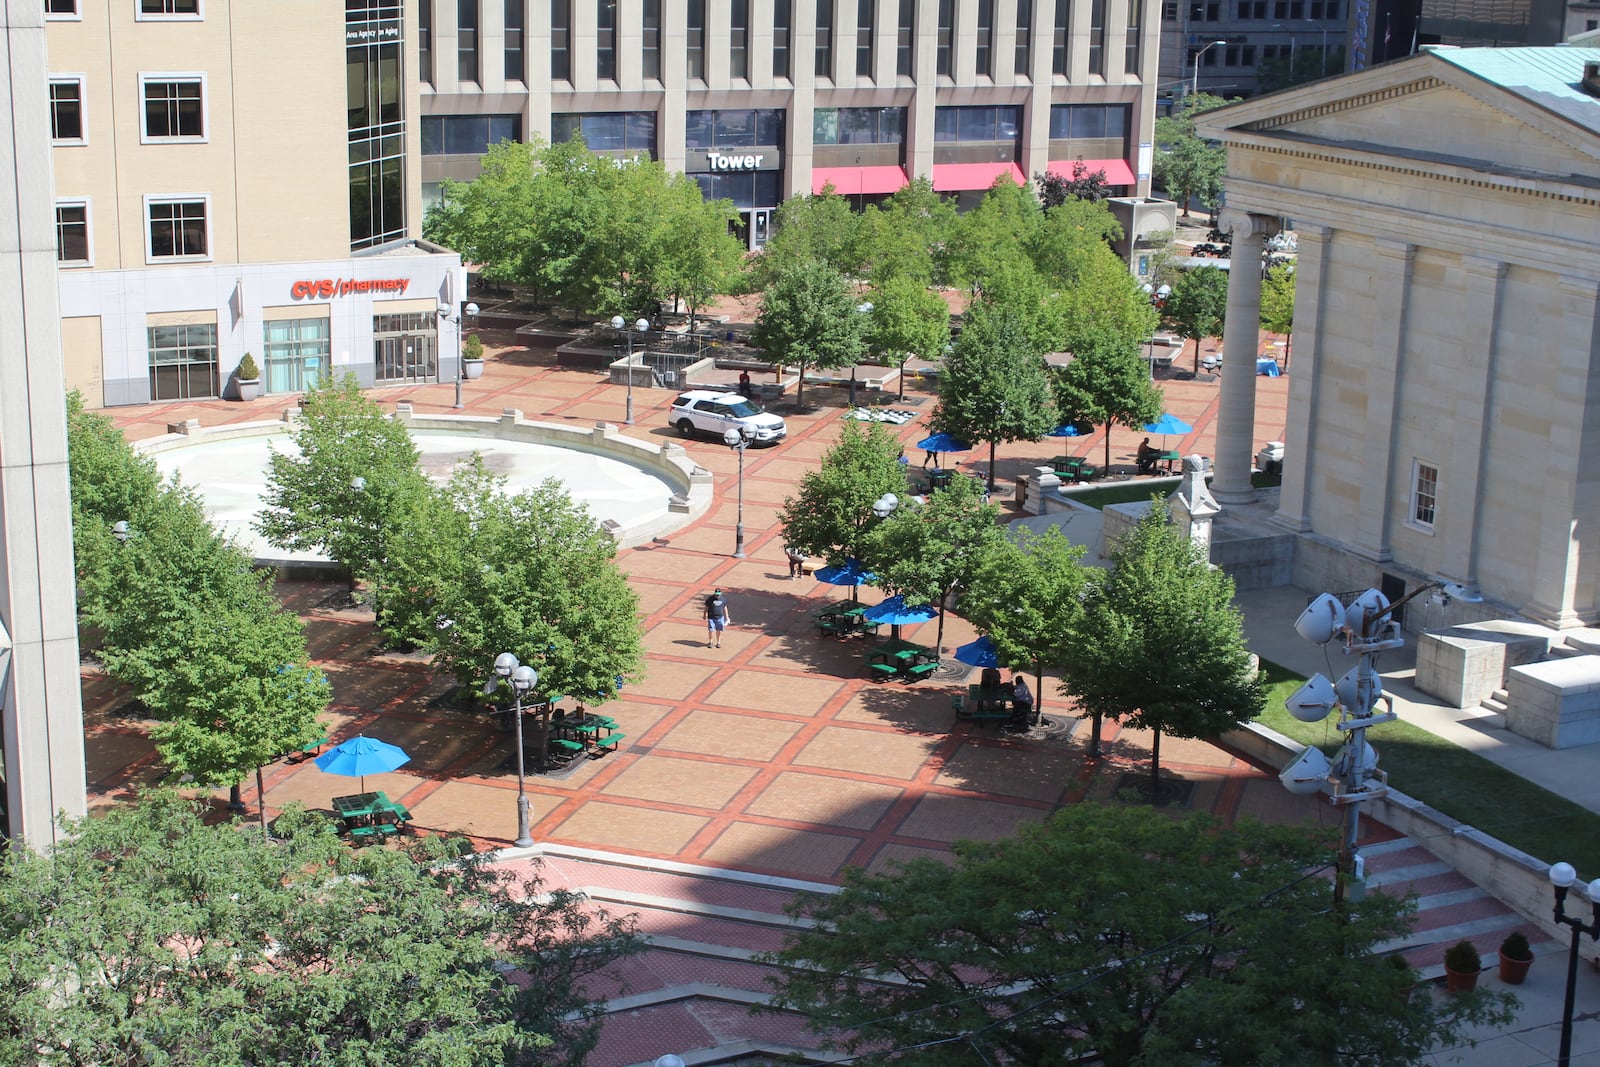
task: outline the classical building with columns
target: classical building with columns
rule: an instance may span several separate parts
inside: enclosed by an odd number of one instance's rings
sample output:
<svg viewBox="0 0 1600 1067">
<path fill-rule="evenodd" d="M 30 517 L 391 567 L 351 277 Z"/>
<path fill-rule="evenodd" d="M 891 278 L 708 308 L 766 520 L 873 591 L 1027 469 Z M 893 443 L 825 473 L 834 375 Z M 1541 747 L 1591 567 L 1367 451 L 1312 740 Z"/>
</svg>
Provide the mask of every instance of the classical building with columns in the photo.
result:
<svg viewBox="0 0 1600 1067">
<path fill-rule="evenodd" d="M 1260 278 L 1255 269 L 1263 237 L 1291 218 L 1299 238 L 1287 457 L 1275 522 L 1295 534 L 1294 584 L 1313 589 L 1383 588 L 1392 594 L 1441 576 L 1481 590 L 1486 610 L 1512 611 L 1556 628 L 1600 622 L 1600 91 L 1584 67 L 1600 60 L 1597 48 L 1443 49 L 1208 113 L 1201 132 L 1227 145 L 1224 227 L 1234 232 L 1214 493 L 1224 506 L 1249 502 L 1254 394 Z"/>
</svg>

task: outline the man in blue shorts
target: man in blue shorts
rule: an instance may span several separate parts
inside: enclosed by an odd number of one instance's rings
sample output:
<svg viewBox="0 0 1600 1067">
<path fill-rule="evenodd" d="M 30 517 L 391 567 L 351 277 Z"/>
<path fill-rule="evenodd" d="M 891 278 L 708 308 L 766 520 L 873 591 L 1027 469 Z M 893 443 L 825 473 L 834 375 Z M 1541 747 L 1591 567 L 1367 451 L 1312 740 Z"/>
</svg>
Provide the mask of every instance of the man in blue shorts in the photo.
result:
<svg viewBox="0 0 1600 1067">
<path fill-rule="evenodd" d="M 705 602 L 705 612 L 708 634 L 708 647 L 720 647 L 721 636 L 730 620 L 727 603 L 719 587 Z"/>
</svg>

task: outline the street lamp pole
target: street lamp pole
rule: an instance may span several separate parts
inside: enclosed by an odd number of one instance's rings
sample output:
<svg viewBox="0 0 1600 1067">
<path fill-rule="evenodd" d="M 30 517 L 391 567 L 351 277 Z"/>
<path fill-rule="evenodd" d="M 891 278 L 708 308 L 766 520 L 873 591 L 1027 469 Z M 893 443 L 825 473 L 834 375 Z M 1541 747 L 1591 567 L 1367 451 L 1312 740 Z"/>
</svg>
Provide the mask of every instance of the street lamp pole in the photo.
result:
<svg viewBox="0 0 1600 1067">
<path fill-rule="evenodd" d="M 1191 95 L 1198 95 L 1198 80 L 1201 57 L 1213 47 L 1225 45 L 1226 41 L 1217 40 L 1206 44 L 1195 53 L 1193 64 L 1193 75 L 1191 89 Z"/>
<path fill-rule="evenodd" d="M 1549 868 L 1548 876 L 1555 890 L 1554 920 L 1571 928 L 1561 1033 L 1558 1060 L 1559 1067 L 1570 1067 L 1576 977 L 1579 957 L 1579 945 L 1583 934 L 1593 939 L 1600 939 L 1600 879 L 1592 880 L 1585 888 L 1585 893 L 1593 908 L 1593 918 L 1587 923 L 1565 914 L 1564 903 L 1569 890 L 1575 883 L 1576 871 L 1569 863 L 1559 862 Z"/>
<path fill-rule="evenodd" d="M 857 373 L 857 366 L 853 361 L 851 369 L 851 375 L 848 401 L 850 406 L 853 410 L 856 405 Z M 870 316 L 874 309 L 874 305 L 868 300 L 856 306 L 856 310 L 859 314 Z"/>
<path fill-rule="evenodd" d="M 740 559 L 746 558 L 743 513 L 742 481 L 744 456 L 751 439 L 749 432 L 741 428 L 729 428 L 723 435 L 724 442 L 738 453 L 738 459 L 736 544 L 733 558 Z"/>
<path fill-rule="evenodd" d="M 627 342 L 626 381 L 627 391 L 626 396 L 625 425 L 634 425 L 634 413 L 632 393 L 633 375 L 633 332 L 626 330 L 627 324 L 621 315 L 616 315 L 609 321 L 613 329 L 624 333 Z M 649 321 L 642 317 L 633 322 L 633 330 L 643 335 L 649 328 Z"/>
<path fill-rule="evenodd" d="M 518 831 L 514 846 L 522 848 L 531 847 L 534 843 L 531 833 L 531 803 L 525 791 L 525 771 L 523 739 L 523 696 L 537 684 L 538 674 L 533 668 L 520 663 L 515 655 L 503 651 L 494 661 L 494 672 L 501 679 L 509 680 L 513 690 L 514 702 L 516 755 L 518 786 L 517 808 L 518 812 Z"/>
</svg>

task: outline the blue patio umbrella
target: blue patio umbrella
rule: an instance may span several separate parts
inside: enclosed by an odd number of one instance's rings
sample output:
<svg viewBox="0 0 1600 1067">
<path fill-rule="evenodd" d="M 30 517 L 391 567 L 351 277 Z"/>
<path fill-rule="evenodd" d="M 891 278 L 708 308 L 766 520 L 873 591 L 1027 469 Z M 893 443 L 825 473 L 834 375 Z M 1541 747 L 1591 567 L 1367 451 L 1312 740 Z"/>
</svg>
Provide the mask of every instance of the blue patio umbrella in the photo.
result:
<svg viewBox="0 0 1600 1067">
<path fill-rule="evenodd" d="M 831 585 L 846 585 L 852 587 L 851 599 L 855 599 L 855 588 L 861 584 L 875 581 L 876 576 L 866 570 L 859 560 L 849 557 L 842 563 L 823 568 L 817 571 L 815 575 L 818 580 Z"/>
<path fill-rule="evenodd" d="M 401 748 L 376 739 L 359 735 L 327 750 L 313 761 L 319 769 L 327 773 L 361 778 L 361 791 L 365 792 L 364 778 L 368 774 L 387 773 L 409 762 L 410 756 Z"/>
<path fill-rule="evenodd" d="M 1075 424 L 1066 423 L 1056 426 L 1047 432 L 1046 436 L 1054 437 L 1067 438 L 1081 436 L 1081 432 Z"/>
<path fill-rule="evenodd" d="M 912 607 L 906 605 L 903 596 L 895 595 L 864 611 L 864 618 L 868 621 L 877 624 L 890 624 L 893 638 L 899 639 L 899 626 L 930 621 L 938 617 L 938 611 L 931 603 Z"/>
<path fill-rule="evenodd" d="M 918 441 L 916 447 L 933 454 L 936 467 L 939 454 L 970 451 L 971 445 L 946 433 L 940 432 Z"/>
<path fill-rule="evenodd" d="M 1169 413 L 1164 413 L 1159 419 L 1142 427 L 1147 432 L 1164 436 L 1186 434 L 1192 431 L 1193 427 L 1186 422 Z"/>
<path fill-rule="evenodd" d="M 967 665 L 984 668 L 998 667 L 998 658 L 997 651 L 991 639 L 986 634 L 967 644 L 956 647 L 953 658 Z"/>
</svg>

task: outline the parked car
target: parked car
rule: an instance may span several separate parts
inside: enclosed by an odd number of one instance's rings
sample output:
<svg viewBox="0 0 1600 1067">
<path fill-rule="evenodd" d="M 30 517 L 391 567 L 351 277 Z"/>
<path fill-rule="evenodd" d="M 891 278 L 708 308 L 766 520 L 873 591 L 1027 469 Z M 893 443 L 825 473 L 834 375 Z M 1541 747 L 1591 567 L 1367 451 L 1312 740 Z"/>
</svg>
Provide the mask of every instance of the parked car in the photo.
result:
<svg viewBox="0 0 1600 1067">
<path fill-rule="evenodd" d="M 745 431 L 754 443 L 775 443 L 786 436 L 786 425 L 783 418 L 765 411 L 758 405 L 737 393 L 722 393 L 705 390 L 696 390 L 680 394 L 671 406 L 669 419 L 683 437 L 692 437 L 697 431 L 720 439 L 730 427 Z"/>
</svg>

